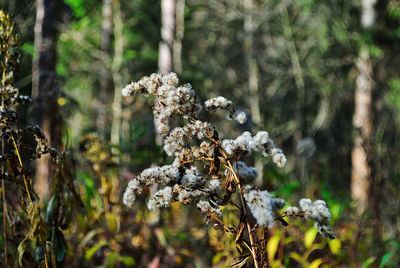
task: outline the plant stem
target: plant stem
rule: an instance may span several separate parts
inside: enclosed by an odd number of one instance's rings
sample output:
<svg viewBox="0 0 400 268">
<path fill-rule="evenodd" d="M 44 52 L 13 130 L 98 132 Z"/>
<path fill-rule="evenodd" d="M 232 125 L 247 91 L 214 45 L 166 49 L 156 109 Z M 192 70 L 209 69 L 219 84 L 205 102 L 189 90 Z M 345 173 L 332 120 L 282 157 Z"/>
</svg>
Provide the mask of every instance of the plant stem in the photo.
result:
<svg viewBox="0 0 400 268">
<path fill-rule="evenodd" d="M 3 231 L 4 249 L 4 264 L 6 268 L 7 266 L 7 235 L 6 226 L 7 228 L 6 217 L 7 211 L 5 193 L 5 183 L 3 178 L 2 181 L 2 194 L 3 212 Z M 2 136 L 2 157 L 4 154 L 4 140 Z M 2 175 L 4 175 L 4 163 L 2 163 Z"/>
<path fill-rule="evenodd" d="M 7 224 L 6 217 L 7 211 L 5 193 L 5 187 L 4 176 L 5 174 L 4 161 L 2 161 L 1 168 L 1 174 L 3 175 L 2 182 L 2 193 L 3 213 L 3 225 L 4 229 L 3 230 L 4 250 L 4 264 L 6 268 L 8 264 L 7 251 L 7 230 L 6 232 Z M 4 137 L 2 132 L 1 135 L 1 145 L 2 155 L 0 156 L 4 157 L 5 152 L 4 145 Z M 6 68 L 3 68 L 2 79 L 2 87 L 5 87 L 6 77 Z M 4 95 L 2 95 L 1 98 L 1 104 L 3 108 L 4 106 Z M 8 58 L 6 52 L 5 61 L 5 66 L 7 66 Z"/>
<path fill-rule="evenodd" d="M 244 215 L 246 220 L 246 224 L 251 245 L 251 252 L 254 262 L 254 266 L 255 268 L 259 268 L 259 264 L 257 258 L 257 248 L 255 242 L 254 236 L 252 232 L 252 228 L 248 220 L 246 209 L 246 204 L 244 198 L 244 192 L 239 178 L 235 170 L 234 169 L 230 160 L 227 160 L 227 163 L 233 174 L 239 189 L 240 193 L 240 197 Z M 227 158 L 225 154 L 224 156 Z"/>
<path fill-rule="evenodd" d="M 23 169 L 23 165 L 22 162 L 17 145 L 14 138 L 12 134 L 10 132 L 10 135 L 12 139 L 14 147 L 16 151 L 19 162 L 22 169 Z M 24 172 L 22 172 L 22 174 L 26 191 L 29 199 L 32 203 L 32 201 L 29 190 L 28 185 Z"/>
<path fill-rule="evenodd" d="M 44 251 L 45 265 L 46 268 L 49 268 L 49 265 L 47 255 L 46 242 L 44 242 L 44 246 L 43 247 Z"/>
</svg>

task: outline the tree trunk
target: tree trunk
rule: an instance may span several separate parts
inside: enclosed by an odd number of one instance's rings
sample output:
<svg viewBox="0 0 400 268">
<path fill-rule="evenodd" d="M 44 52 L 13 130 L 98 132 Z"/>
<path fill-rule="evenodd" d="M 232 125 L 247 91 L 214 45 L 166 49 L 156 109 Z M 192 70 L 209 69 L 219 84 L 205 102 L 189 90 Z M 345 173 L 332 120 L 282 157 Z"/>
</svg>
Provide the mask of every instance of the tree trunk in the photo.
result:
<svg viewBox="0 0 400 268">
<path fill-rule="evenodd" d="M 173 44 L 173 68 L 176 73 L 181 74 L 182 72 L 182 42 L 184 35 L 184 18 L 185 0 L 176 0 L 176 16 L 175 14 L 176 22 L 176 27 L 175 40 Z"/>
<path fill-rule="evenodd" d="M 100 80 L 98 114 L 97 120 L 96 122 L 98 131 L 101 138 L 108 140 L 110 130 L 106 128 L 110 125 L 111 120 L 110 111 L 110 107 L 112 95 L 112 87 L 111 74 L 109 69 L 111 46 L 112 24 L 112 0 L 104 0 L 102 8 L 102 29 L 101 50 L 105 56 L 105 60 L 106 64 L 103 64 L 100 73 Z"/>
<path fill-rule="evenodd" d="M 259 128 L 261 123 L 261 116 L 258 92 L 259 90 L 259 71 L 256 58 L 254 54 L 254 37 L 253 39 L 254 31 L 252 14 L 253 10 L 253 0 L 244 0 L 243 4 L 244 8 L 244 26 L 245 38 L 244 49 L 246 57 L 248 76 L 249 99 L 250 103 L 252 120 Z"/>
<path fill-rule="evenodd" d="M 175 16 L 176 0 L 161 0 L 161 12 L 162 22 L 161 35 L 161 39 L 159 47 L 159 53 L 158 66 L 159 72 L 165 74 L 171 72 L 173 65 L 172 61 L 173 57 L 173 48 L 175 33 Z"/>
<path fill-rule="evenodd" d="M 258 130 L 260 128 L 261 120 L 261 116 L 258 92 L 259 78 L 259 71 L 256 59 L 254 56 L 254 44 L 253 33 L 254 31 L 252 14 L 253 8 L 253 0 L 243 0 L 244 16 L 244 31 L 245 35 L 244 46 L 244 51 L 246 60 L 247 68 L 247 81 L 249 93 L 249 98 L 251 117 Z M 263 163 L 259 157 L 255 161 L 255 166 L 258 171 L 258 176 L 256 180 L 258 184 L 262 184 L 263 172 Z"/>
<path fill-rule="evenodd" d="M 50 146 L 61 149 L 62 127 L 62 122 L 58 107 L 57 100 L 59 93 L 56 70 L 56 49 L 58 33 L 58 21 L 63 2 L 58 0 L 37 0 L 37 8 L 35 29 L 35 58 L 33 63 L 32 86 L 32 97 L 34 101 L 33 110 L 33 119 L 35 123 L 40 125 L 49 142 Z M 50 157 L 46 155 L 37 161 L 35 182 L 34 187 L 40 198 L 44 200 L 48 199 L 52 184 L 52 178 L 56 168 L 55 164 L 51 162 Z"/>
<path fill-rule="evenodd" d="M 374 83 L 373 78 L 373 69 L 369 52 L 367 47 L 363 47 L 360 52 L 356 65 L 359 73 L 356 82 L 355 94 L 354 98 L 355 104 L 353 120 L 353 127 L 355 130 L 355 134 L 353 138 L 353 147 L 351 156 L 352 162 L 351 193 L 353 200 L 358 201 L 357 213 L 361 214 L 365 211 L 368 204 L 368 198 L 370 190 L 371 178 L 371 165 L 369 157 L 370 153 L 370 142 L 372 134 L 372 92 Z M 374 25 L 375 21 L 375 16 L 374 7 L 375 1 L 366 0 L 362 0 L 361 21 L 362 28 L 366 30 Z"/>
<path fill-rule="evenodd" d="M 173 65 L 173 52 L 175 33 L 175 18 L 176 0 L 161 0 L 161 13 L 162 21 L 161 36 L 161 40 L 159 45 L 159 49 L 158 68 L 159 73 L 166 74 L 172 71 Z M 155 132 L 156 136 L 155 140 L 158 145 L 162 145 L 162 139 L 161 135 L 158 130 L 159 123 L 155 118 L 154 120 Z"/>
<path fill-rule="evenodd" d="M 260 130 L 262 122 L 262 115 L 260 110 L 259 91 L 259 70 L 254 50 L 254 36 L 253 11 L 253 0 L 243 0 L 244 14 L 244 31 L 245 35 L 244 50 L 246 58 L 247 68 L 247 80 L 249 93 L 248 98 L 250 106 L 251 117 L 256 126 L 257 130 Z M 262 185 L 264 163 L 261 158 L 255 158 L 255 166 L 258 171 L 258 176 L 256 180 L 257 184 Z"/>
<path fill-rule="evenodd" d="M 123 85 L 122 84 L 121 68 L 123 56 L 124 43 L 123 32 L 123 24 L 120 4 L 119 0 L 113 0 L 113 9 L 114 13 L 113 17 L 114 25 L 114 36 L 115 40 L 114 51 L 114 56 L 112 66 L 112 72 L 114 84 L 114 96 L 112 113 L 113 115 L 111 133 L 111 143 L 118 146 L 120 139 L 121 124 L 122 112 L 122 97 L 121 90 Z"/>
</svg>

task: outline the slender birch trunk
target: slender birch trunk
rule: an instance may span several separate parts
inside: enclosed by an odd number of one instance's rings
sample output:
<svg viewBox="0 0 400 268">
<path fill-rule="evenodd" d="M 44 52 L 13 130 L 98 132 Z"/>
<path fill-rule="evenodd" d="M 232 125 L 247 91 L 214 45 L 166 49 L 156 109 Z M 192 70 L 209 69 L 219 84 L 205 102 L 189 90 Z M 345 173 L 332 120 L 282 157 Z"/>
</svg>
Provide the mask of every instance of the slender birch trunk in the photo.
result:
<svg viewBox="0 0 400 268">
<path fill-rule="evenodd" d="M 173 49 L 175 33 L 175 16 L 176 0 L 162 0 L 161 3 L 162 29 L 161 27 L 161 39 L 159 47 L 159 53 L 158 66 L 159 72 L 164 74 L 168 73 L 172 71 L 173 63 L 172 64 L 173 56 Z"/>
<path fill-rule="evenodd" d="M 370 55 L 367 47 L 362 47 L 358 58 L 356 64 L 359 73 L 356 80 L 355 94 L 354 98 L 355 104 L 353 119 L 353 128 L 356 130 L 353 138 L 353 147 L 351 157 L 352 162 L 351 193 L 353 200 L 358 201 L 357 211 L 359 215 L 365 211 L 368 204 L 368 198 L 370 190 L 371 180 L 371 165 L 369 157 L 370 153 L 370 142 L 372 134 L 372 93 L 374 84 L 373 77 L 373 69 Z M 366 30 L 375 24 L 375 19 L 374 0 L 362 0 L 361 21 L 362 28 Z"/>
<path fill-rule="evenodd" d="M 176 27 L 175 40 L 173 44 L 173 68 L 176 73 L 181 74 L 182 72 L 182 42 L 184 35 L 184 18 L 185 0 L 176 0 L 176 12 L 175 16 L 176 22 Z"/>
<path fill-rule="evenodd" d="M 159 49 L 158 68 L 159 73 L 166 74 L 172 71 L 173 65 L 173 51 L 175 35 L 175 20 L 176 0 L 161 0 L 161 13 L 162 21 L 161 36 L 161 40 L 159 45 Z M 162 139 L 161 135 L 158 130 L 158 123 L 156 119 L 154 119 L 154 124 L 156 136 L 156 143 L 160 146 L 162 143 Z"/>
</svg>

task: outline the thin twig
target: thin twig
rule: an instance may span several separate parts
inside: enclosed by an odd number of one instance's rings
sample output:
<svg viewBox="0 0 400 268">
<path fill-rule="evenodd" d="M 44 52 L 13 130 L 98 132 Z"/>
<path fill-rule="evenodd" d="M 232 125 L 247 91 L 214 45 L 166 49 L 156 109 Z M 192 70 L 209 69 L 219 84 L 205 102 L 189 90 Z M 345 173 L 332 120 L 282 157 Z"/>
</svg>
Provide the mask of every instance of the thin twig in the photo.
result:
<svg viewBox="0 0 400 268">
<path fill-rule="evenodd" d="M 230 169 L 234 177 L 239 189 L 242 208 L 246 221 L 246 225 L 248 230 L 248 234 L 250 239 L 251 248 L 249 248 L 250 251 L 252 255 L 254 262 L 254 266 L 255 268 L 259 268 L 260 267 L 257 259 L 257 248 L 255 242 L 254 236 L 252 232 L 252 228 L 248 220 L 246 209 L 246 204 L 244 198 L 244 191 L 240 181 L 239 177 L 227 155 L 225 151 L 221 148 L 220 149 L 221 153 L 225 160 L 226 160 L 227 168 Z M 220 147 L 220 142 L 216 140 L 212 137 L 208 135 L 208 139 L 210 139 L 216 146 Z"/>
<path fill-rule="evenodd" d="M 242 205 L 244 216 L 245 216 L 248 233 L 250 240 L 252 250 L 251 251 L 254 260 L 254 264 L 255 268 L 259 268 L 259 264 L 257 260 L 257 248 L 255 242 L 254 236 L 252 232 L 252 228 L 248 220 L 246 209 L 246 204 L 244 198 L 244 192 L 239 178 L 235 170 L 234 169 L 230 160 L 227 160 L 228 165 L 232 172 L 237 183 L 240 193 L 240 197 Z M 224 157 L 228 158 L 227 157 L 226 154 L 223 151 Z"/>
<path fill-rule="evenodd" d="M 13 136 L 11 132 L 10 134 L 11 138 L 13 142 L 14 147 L 16 151 L 19 162 L 20 165 L 23 170 L 23 165 L 19 151 L 17 145 Z M 32 203 L 32 200 L 30 194 L 26 177 L 23 171 L 22 170 L 22 174 L 26 191 L 29 199 Z"/>
<path fill-rule="evenodd" d="M 6 226 L 7 228 L 6 216 L 7 210 L 5 200 L 6 202 L 5 195 L 5 188 L 4 177 L 2 180 L 2 192 L 3 212 L 3 225 L 4 229 L 3 230 L 4 250 L 4 264 L 6 268 L 8 264 L 7 251 L 7 237 Z M 3 71 L 2 75 L 2 79 L 1 84 L 2 82 L 2 87 L 5 87 L 6 79 L 6 68 L 8 61 L 8 57 L 6 52 L 5 54 L 5 59 Z M 2 157 L 4 157 L 5 152 L 4 147 L 4 131 L 1 136 L 2 153 Z M 1 166 L 2 170 L 2 175 L 6 175 L 5 174 L 4 162 L 3 161 Z M 1 102 L 3 108 L 4 106 L 4 95 L 1 96 Z M 8 46 L 8 43 L 5 43 L 6 46 Z"/>
<path fill-rule="evenodd" d="M 2 185 L 2 193 L 3 213 L 3 231 L 4 251 L 4 264 L 6 268 L 7 266 L 7 260 L 8 262 L 7 255 L 7 233 L 6 229 L 7 225 L 6 218 L 7 211 L 5 193 L 5 184 L 4 179 L 3 177 L 1 181 Z M 4 139 L 3 135 L 1 139 L 2 151 L 2 157 L 4 154 Z M 1 168 L 3 170 L 1 171 L 4 176 L 4 161 Z"/>
</svg>

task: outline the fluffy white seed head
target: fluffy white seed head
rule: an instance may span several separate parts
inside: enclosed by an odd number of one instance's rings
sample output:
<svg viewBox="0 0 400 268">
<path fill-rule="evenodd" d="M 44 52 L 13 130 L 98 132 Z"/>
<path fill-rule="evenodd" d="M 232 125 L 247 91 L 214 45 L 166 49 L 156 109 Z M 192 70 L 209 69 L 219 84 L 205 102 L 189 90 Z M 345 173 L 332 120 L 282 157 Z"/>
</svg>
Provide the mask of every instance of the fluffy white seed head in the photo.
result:
<svg viewBox="0 0 400 268">
<path fill-rule="evenodd" d="M 217 179 L 214 179 L 207 181 L 206 188 L 207 189 L 210 191 L 214 192 L 215 191 L 219 189 L 220 189 L 221 185 L 221 182 Z"/>
<path fill-rule="evenodd" d="M 136 179 L 132 179 L 128 184 L 128 185 L 124 193 L 123 199 L 123 203 L 128 207 L 132 207 L 136 198 L 136 196 L 140 194 L 142 191 L 141 185 L 140 181 Z"/>
<path fill-rule="evenodd" d="M 211 110 L 217 109 L 218 108 L 223 109 L 227 109 L 232 107 L 232 101 L 226 99 L 225 97 L 220 96 L 218 97 L 210 99 L 204 102 L 206 109 Z"/>
<path fill-rule="evenodd" d="M 172 196 L 173 198 L 172 192 L 172 188 L 169 186 L 166 187 L 162 189 L 161 189 L 154 193 L 153 197 L 149 200 L 147 205 L 149 210 L 155 210 L 162 207 L 166 207 L 169 206 L 172 201 Z"/>
<path fill-rule="evenodd" d="M 122 89 L 122 96 L 126 97 L 130 96 L 134 94 L 134 89 L 132 83 L 127 85 Z"/>
<path fill-rule="evenodd" d="M 314 221 L 316 226 L 323 235 L 330 237 L 334 237 L 332 230 L 329 226 L 331 218 L 331 215 L 326 205 L 326 202 L 322 200 L 318 200 L 313 202 L 309 199 L 301 199 L 299 202 L 300 207 L 306 219 Z"/>
<path fill-rule="evenodd" d="M 277 153 L 272 156 L 273 160 L 274 163 L 280 168 L 284 167 L 286 165 L 287 161 L 286 156 L 282 153 Z"/>
<path fill-rule="evenodd" d="M 247 116 L 245 112 L 242 111 L 240 112 L 235 113 L 234 118 L 239 124 L 243 124 L 246 123 L 247 120 Z"/>
<path fill-rule="evenodd" d="M 261 226 L 265 226 L 271 228 L 274 222 L 274 218 L 271 203 L 271 197 L 268 191 L 262 191 L 252 190 L 244 194 L 244 196 L 247 204 L 253 216 L 257 222 Z"/>
<path fill-rule="evenodd" d="M 210 216 L 211 214 L 215 214 L 220 216 L 222 214 L 220 209 L 212 206 L 211 205 L 209 201 L 199 201 L 197 204 L 197 206 L 200 210 L 203 215 Z"/>
<path fill-rule="evenodd" d="M 166 75 L 163 75 L 161 78 L 162 83 L 167 85 L 176 86 L 179 84 L 179 80 L 177 74 L 172 72 Z"/>
<path fill-rule="evenodd" d="M 200 185 L 203 183 L 203 179 L 200 175 L 199 171 L 198 171 L 197 167 L 193 166 L 189 167 L 191 168 L 185 170 L 185 174 L 182 179 L 182 185 L 186 187 L 193 188 L 198 185 Z"/>
<path fill-rule="evenodd" d="M 297 216 L 299 212 L 299 209 L 296 207 L 290 206 L 286 208 L 285 211 L 286 215 L 289 216 Z"/>
</svg>

